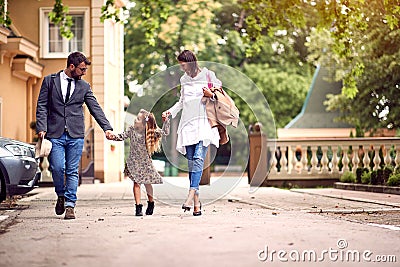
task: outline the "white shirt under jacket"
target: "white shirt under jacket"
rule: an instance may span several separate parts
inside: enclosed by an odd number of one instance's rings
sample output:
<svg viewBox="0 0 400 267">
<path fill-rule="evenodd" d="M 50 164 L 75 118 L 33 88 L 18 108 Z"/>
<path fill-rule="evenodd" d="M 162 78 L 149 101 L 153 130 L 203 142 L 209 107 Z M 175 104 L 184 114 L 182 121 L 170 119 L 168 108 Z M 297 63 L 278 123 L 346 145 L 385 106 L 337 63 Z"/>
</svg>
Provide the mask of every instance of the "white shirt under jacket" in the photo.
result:
<svg viewBox="0 0 400 267">
<path fill-rule="evenodd" d="M 203 94 L 203 87 L 207 87 L 207 72 L 209 72 L 209 76 L 211 81 L 215 87 L 222 85 L 221 81 L 217 79 L 215 73 L 204 67 L 198 75 L 193 78 L 185 73 L 180 79 L 181 87 L 181 95 L 179 101 L 172 107 L 168 110 L 174 119 L 181 109 L 182 113 L 177 132 L 177 143 L 176 148 L 180 153 L 184 155 L 186 154 L 186 150 L 185 146 L 196 144 L 203 140 L 203 147 L 212 144 L 219 148 L 219 142 L 220 136 L 216 127 L 212 128 L 208 121 L 205 106 L 201 101 Z"/>
</svg>

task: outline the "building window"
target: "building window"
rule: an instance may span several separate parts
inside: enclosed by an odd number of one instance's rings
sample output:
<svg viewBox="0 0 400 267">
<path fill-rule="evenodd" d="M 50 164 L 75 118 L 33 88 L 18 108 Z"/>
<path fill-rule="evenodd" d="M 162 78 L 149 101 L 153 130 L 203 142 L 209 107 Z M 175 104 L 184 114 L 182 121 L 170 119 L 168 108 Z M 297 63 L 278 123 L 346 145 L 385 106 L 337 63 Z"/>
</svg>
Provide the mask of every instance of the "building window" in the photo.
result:
<svg viewBox="0 0 400 267">
<path fill-rule="evenodd" d="M 40 28 L 41 58 L 64 58 L 74 51 L 80 51 L 87 55 L 89 54 L 89 8 L 78 8 L 70 7 L 69 15 L 72 16 L 73 24 L 71 31 L 75 34 L 73 38 L 69 40 L 61 36 L 60 31 L 58 26 L 50 22 L 48 15 L 52 8 L 40 8 Z"/>
</svg>

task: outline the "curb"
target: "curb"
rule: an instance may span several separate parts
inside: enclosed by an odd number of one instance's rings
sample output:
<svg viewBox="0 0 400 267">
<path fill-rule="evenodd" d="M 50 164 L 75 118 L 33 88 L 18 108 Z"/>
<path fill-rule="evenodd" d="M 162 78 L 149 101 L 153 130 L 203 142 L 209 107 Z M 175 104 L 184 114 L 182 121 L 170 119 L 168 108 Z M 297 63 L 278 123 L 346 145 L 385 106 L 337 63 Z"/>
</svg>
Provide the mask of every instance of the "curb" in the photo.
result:
<svg viewBox="0 0 400 267">
<path fill-rule="evenodd" d="M 329 195 L 321 193 L 319 193 L 304 191 L 300 189 L 290 189 L 290 191 L 299 193 L 322 196 L 330 198 L 341 199 L 352 201 L 367 203 L 377 204 L 391 207 L 400 208 L 400 204 L 392 203 L 383 201 L 373 200 L 361 198 L 350 197 L 333 195 Z"/>
<path fill-rule="evenodd" d="M 391 186 L 377 185 L 357 184 L 351 183 L 347 183 L 338 182 L 334 183 L 334 188 L 338 189 L 349 190 L 358 191 L 369 192 L 380 193 L 393 194 L 400 195 L 400 187 Z"/>
<path fill-rule="evenodd" d="M 341 209 L 334 209 L 336 210 L 330 209 L 324 209 L 326 210 L 321 209 L 316 211 L 309 211 L 309 213 L 323 213 L 342 214 L 356 214 L 367 213 L 390 212 L 399 212 L 400 210 L 400 208 L 387 208 L 385 209 Z"/>
</svg>

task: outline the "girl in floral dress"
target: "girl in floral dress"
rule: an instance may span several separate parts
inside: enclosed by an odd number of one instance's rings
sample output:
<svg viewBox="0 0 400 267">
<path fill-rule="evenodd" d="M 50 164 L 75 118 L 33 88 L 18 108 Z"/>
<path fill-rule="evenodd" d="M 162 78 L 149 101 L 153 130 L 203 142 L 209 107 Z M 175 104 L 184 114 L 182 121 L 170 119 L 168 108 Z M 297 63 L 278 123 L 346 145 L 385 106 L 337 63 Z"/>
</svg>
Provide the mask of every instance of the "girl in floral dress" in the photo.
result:
<svg viewBox="0 0 400 267">
<path fill-rule="evenodd" d="M 152 215 L 154 210 L 154 206 L 153 189 L 152 184 L 163 184 L 162 178 L 152 163 L 151 156 L 152 154 L 160 149 L 161 139 L 163 135 L 165 136 L 169 134 L 169 120 L 164 121 L 162 130 L 158 127 L 153 113 L 151 113 L 141 108 L 133 124 L 127 130 L 122 133 L 115 135 L 114 140 L 117 141 L 122 141 L 128 138 L 130 139 L 130 152 L 126 163 L 124 173 L 134 182 L 133 189 L 136 211 L 136 216 L 143 216 L 140 191 L 141 184 L 144 184 L 148 199 L 148 203 L 146 211 L 146 215 Z"/>
</svg>

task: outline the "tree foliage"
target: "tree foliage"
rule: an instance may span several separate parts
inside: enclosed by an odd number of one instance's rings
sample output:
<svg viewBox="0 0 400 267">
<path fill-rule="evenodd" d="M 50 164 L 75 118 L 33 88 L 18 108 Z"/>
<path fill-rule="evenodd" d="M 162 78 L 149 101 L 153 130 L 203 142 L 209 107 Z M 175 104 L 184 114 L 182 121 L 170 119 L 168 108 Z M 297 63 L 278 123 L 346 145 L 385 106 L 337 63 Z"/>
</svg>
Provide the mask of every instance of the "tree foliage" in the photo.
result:
<svg viewBox="0 0 400 267">
<path fill-rule="evenodd" d="M 243 41 L 244 14 L 242 6 L 234 1 L 209 1 L 180 0 L 182 1 L 150 1 L 136 1 L 134 7 L 130 11 L 130 19 L 125 28 L 125 65 L 127 84 L 132 82 L 140 84 L 158 72 L 177 64 L 175 55 L 184 49 L 193 50 L 200 61 L 211 61 L 221 63 L 237 69 L 256 81 L 258 87 L 270 103 L 278 125 L 283 126 L 299 112 L 311 80 L 311 66 L 306 62 L 307 52 L 303 42 L 307 34 L 301 30 L 288 34 L 283 34 L 266 37 L 259 54 L 252 57 L 246 56 L 247 45 Z M 257 120 L 247 103 L 241 101 L 240 97 L 232 95 L 241 111 L 241 118 L 246 125 L 253 123 Z M 278 90 L 288 95 L 284 104 L 278 101 L 282 101 Z M 132 95 L 126 87 L 126 94 Z M 275 80 L 274 86 L 268 84 Z M 151 22 L 145 22 L 149 17 Z M 252 102 L 253 107 L 257 101 Z"/>
<path fill-rule="evenodd" d="M 400 115 L 398 95 L 400 78 L 398 61 L 399 53 L 399 38 L 400 0 L 380 0 L 376 1 L 350 0 L 341 1 L 331 0 L 297 1 L 293 0 L 271 1 L 248 0 L 243 2 L 247 15 L 247 35 L 245 41 L 252 44 L 249 51 L 254 53 L 258 51 L 263 42 L 262 36 L 272 33 L 279 29 L 307 28 L 311 29 L 307 44 L 310 52 L 308 60 L 317 64 L 323 64 L 330 67 L 334 70 L 335 78 L 343 82 L 342 95 L 329 95 L 326 103 L 329 110 L 339 109 L 343 113 L 341 119 L 365 130 L 381 128 L 398 128 Z M 266 7 L 265 12 L 261 12 L 261 6 Z"/>
<path fill-rule="evenodd" d="M 7 27 L 10 25 L 11 25 L 11 20 L 9 16 L 9 12 L 6 9 L 6 5 L 5 0 L 0 0 L 0 26 L 3 25 Z"/>
<path fill-rule="evenodd" d="M 106 20 L 111 20 L 117 23 L 123 21 L 124 19 L 123 15 L 121 14 L 120 13 L 121 9 L 124 13 L 127 9 L 126 6 L 122 6 L 121 8 L 116 8 L 115 5 L 115 0 L 107 0 L 105 4 L 101 7 L 101 12 L 100 21 L 103 22 Z"/>
<path fill-rule="evenodd" d="M 69 39 L 73 38 L 73 34 L 71 30 L 71 28 L 73 24 L 72 17 L 68 14 L 69 10 L 68 6 L 63 5 L 62 0 L 55 0 L 55 3 L 53 8 L 51 12 L 49 12 L 49 18 L 52 23 L 59 26 L 61 36 L 65 37 L 65 38 Z"/>
<path fill-rule="evenodd" d="M 215 25 L 211 23 L 214 16 L 212 10 L 218 9 L 218 3 L 213 1 L 197 1 L 193 0 L 179 1 L 164 1 L 137 1 L 135 6 L 130 11 L 130 19 L 125 29 L 125 68 L 127 76 L 127 82 L 137 80 L 141 83 L 148 79 L 152 75 L 171 66 L 177 64 L 176 57 L 183 47 L 195 51 L 201 60 L 210 60 L 219 55 L 219 48 L 218 41 L 221 37 L 215 33 Z"/>
<path fill-rule="evenodd" d="M 245 67 L 245 71 L 249 77 L 256 83 L 259 88 L 262 88 L 263 95 L 267 100 L 275 118 L 276 128 L 282 128 L 292 120 L 301 110 L 305 96 L 306 96 L 309 83 L 309 79 L 308 79 L 302 75 L 282 71 L 275 68 L 272 68 L 267 65 L 257 64 L 250 64 Z"/>
<path fill-rule="evenodd" d="M 375 25 L 369 20 L 370 11 L 373 11 L 373 15 L 379 17 L 382 27 L 387 27 L 392 30 L 398 28 L 400 15 L 400 0 L 380 0 L 376 1 L 354 0 L 315 0 L 311 1 L 293 0 L 272 1 L 266 0 L 244 0 L 243 6 L 248 14 L 246 18 L 247 23 L 245 40 L 251 44 L 249 52 L 257 52 L 262 44 L 262 40 L 261 36 L 265 34 L 271 34 L 278 29 L 313 27 L 328 30 L 333 40 L 332 47 L 332 52 L 339 56 L 343 61 L 345 69 L 341 78 L 343 82 L 343 93 L 349 98 L 354 98 L 358 92 L 357 79 L 363 72 L 365 65 L 359 61 L 356 44 L 354 40 L 358 33 L 368 30 Z M 372 6 L 375 10 L 370 10 Z"/>
<path fill-rule="evenodd" d="M 355 76 L 354 82 L 359 92 L 353 98 L 349 98 L 346 93 L 335 96 L 331 95 L 326 103 L 330 110 L 339 109 L 342 113 L 342 120 L 348 122 L 365 130 L 371 130 L 379 128 L 387 128 L 391 129 L 399 127 L 399 119 L 400 114 L 398 97 L 400 77 L 400 67 L 398 63 L 400 48 L 400 27 L 387 20 L 387 15 L 383 16 L 385 9 L 381 1 L 371 1 L 362 7 L 363 20 L 368 22 L 368 27 L 356 29 L 352 32 L 351 41 L 352 57 L 342 57 L 335 52 L 335 40 L 329 31 L 314 31 L 308 44 L 310 53 L 310 60 L 334 67 L 336 74 L 336 79 L 340 80 L 348 74 Z M 350 63 L 359 67 L 349 68 Z M 360 71 L 354 75 L 355 70 Z M 324 44 L 322 48 L 320 44 Z"/>
</svg>

